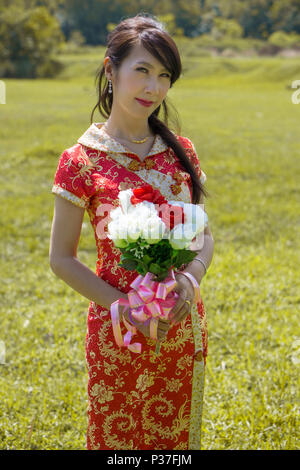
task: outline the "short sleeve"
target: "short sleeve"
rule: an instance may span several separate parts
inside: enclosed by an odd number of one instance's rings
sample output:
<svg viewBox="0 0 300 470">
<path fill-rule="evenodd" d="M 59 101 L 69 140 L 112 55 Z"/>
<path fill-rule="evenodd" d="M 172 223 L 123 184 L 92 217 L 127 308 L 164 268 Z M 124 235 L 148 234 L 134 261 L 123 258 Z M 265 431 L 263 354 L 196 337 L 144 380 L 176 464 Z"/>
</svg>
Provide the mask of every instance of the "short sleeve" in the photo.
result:
<svg viewBox="0 0 300 470">
<path fill-rule="evenodd" d="M 58 163 L 51 192 L 60 196 L 76 205 L 77 207 L 87 208 L 89 204 L 89 196 L 86 187 L 86 183 L 84 174 L 88 176 L 88 172 L 84 171 L 86 167 L 86 163 L 81 155 L 73 149 L 66 149 L 61 155 Z"/>
<path fill-rule="evenodd" d="M 196 171 L 201 183 L 204 184 L 207 178 L 206 175 L 202 169 L 201 170 L 199 159 L 197 153 L 197 152 L 193 143 L 190 139 L 186 138 L 187 144 L 186 149 L 187 153 L 191 160 L 196 170 Z"/>
</svg>

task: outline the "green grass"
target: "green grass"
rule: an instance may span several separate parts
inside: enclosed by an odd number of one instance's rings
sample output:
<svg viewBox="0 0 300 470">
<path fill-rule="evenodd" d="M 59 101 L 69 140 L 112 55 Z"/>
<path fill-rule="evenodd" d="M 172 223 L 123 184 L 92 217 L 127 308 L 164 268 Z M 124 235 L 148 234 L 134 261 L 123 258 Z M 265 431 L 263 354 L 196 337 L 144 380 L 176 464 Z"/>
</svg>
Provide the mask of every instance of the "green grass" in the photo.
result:
<svg viewBox="0 0 300 470">
<path fill-rule="evenodd" d="M 299 221 L 299 119 L 300 105 L 292 105 L 290 83 L 300 77 L 300 69 L 295 60 L 273 58 L 233 59 L 188 57 L 184 77 L 169 92 L 170 99 L 180 113 L 183 135 L 190 137 L 197 148 L 201 165 L 207 175 L 207 188 L 210 194 L 206 206 L 215 243 L 214 260 L 200 287 L 208 318 L 209 338 L 203 423 L 203 449 L 268 449 L 283 450 L 299 448 L 299 339 Z M 93 74 L 98 66 L 97 59 L 102 53 L 97 50 L 86 57 L 83 65 L 79 55 L 64 57 L 67 67 L 60 78 L 53 80 L 6 80 L 6 104 L 0 107 L 1 211 L 1 321 L 0 340 L 5 347 L 5 363 L 0 366 L 0 449 L 85 449 L 86 441 L 87 376 L 84 347 L 88 301 L 57 278 L 49 269 L 48 254 L 54 199 L 51 189 L 58 158 L 63 150 L 74 144 L 89 125 L 90 112 L 95 103 Z M 95 241 L 86 213 L 78 253 L 80 260 L 94 270 L 96 261 Z M 96 122 L 105 120 L 95 114 Z M 86 63 L 89 71 L 84 77 Z"/>
</svg>

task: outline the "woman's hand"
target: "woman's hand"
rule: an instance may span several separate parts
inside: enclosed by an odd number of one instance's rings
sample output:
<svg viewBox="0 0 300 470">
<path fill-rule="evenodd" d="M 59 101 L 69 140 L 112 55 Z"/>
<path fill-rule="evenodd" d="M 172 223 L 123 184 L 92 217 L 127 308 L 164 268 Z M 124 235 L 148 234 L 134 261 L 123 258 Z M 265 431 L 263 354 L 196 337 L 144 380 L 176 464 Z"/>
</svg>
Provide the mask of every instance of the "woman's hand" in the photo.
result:
<svg viewBox="0 0 300 470">
<path fill-rule="evenodd" d="M 176 303 L 170 312 L 168 319 L 159 319 L 158 323 L 157 332 L 158 341 L 163 341 L 167 335 L 170 328 L 173 324 L 179 323 L 186 318 L 189 314 L 193 303 L 195 298 L 194 289 L 191 283 L 184 275 L 178 273 L 174 276 L 177 282 L 175 288 L 172 290 L 180 295 L 179 296 Z M 145 336 L 150 338 L 150 324 L 145 325 L 143 322 L 137 322 L 135 319 L 134 326 Z M 130 322 L 128 315 L 128 309 L 124 315 L 126 319 Z M 190 301 L 189 305 L 186 300 Z"/>
<path fill-rule="evenodd" d="M 175 276 L 177 283 L 173 291 L 178 292 L 179 296 L 176 303 L 172 309 L 169 314 L 169 318 L 174 324 L 179 323 L 183 320 L 189 315 L 195 296 L 194 289 L 190 281 L 183 275 L 178 272 Z M 190 301 L 190 305 L 188 302 L 185 301 Z"/>
<path fill-rule="evenodd" d="M 165 338 L 171 326 L 171 322 L 165 319 L 159 319 L 157 329 L 157 335 L 158 341 L 163 341 Z M 150 323 L 148 323 L 145 327 L 145 324 L 141 322 L 139 323 L 136 322 L 135 325 L 138 330 L 146 337 L 150 337 Z"/>
<path fill-rule="evenodd" d="M 171 322 L 169 320 L 163 319 L 159 319 L 157 327 L 157 335 L 158 341 L 160 341 L 164 340 L 171 326 Z M 150 324 L 149 322 L 146 326 L 143 322 L 139 322 L 136 320 L 134 320 L 134 326 L 145 336 L 150 338 Z M 123 313 L 124 308 L 125 307 L 121 306 L 121 312 L 129 323 L 131 323 L 131 322 L 128 315 L 128 309 Z"/>
</svg>

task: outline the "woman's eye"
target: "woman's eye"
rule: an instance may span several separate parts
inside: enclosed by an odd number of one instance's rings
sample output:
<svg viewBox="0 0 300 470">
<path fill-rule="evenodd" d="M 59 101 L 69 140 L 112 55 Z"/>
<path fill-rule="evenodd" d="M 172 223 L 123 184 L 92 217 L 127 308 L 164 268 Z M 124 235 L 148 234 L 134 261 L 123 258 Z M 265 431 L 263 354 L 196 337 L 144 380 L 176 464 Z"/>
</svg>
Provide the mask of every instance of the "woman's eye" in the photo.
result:
<svg viewBox="0 0 300 470">
<path fill-rule="evenodd" d="M 139 70 L 144 70 L 149 71 L 147 69 L 143 67 L 140 67 L 135 70 L 141 71 Z M 167 76 L 167 78 L 170 78 L 170 75 L 167 73 L 162 74 Z"/>
</svg>

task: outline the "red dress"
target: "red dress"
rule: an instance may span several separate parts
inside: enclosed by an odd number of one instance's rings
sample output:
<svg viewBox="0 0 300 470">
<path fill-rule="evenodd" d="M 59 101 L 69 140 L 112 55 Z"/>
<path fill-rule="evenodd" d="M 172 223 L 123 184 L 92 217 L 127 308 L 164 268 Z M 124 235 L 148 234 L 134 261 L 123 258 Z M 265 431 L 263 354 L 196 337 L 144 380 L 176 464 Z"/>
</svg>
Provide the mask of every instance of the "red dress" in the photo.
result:
<svg viewBox="0 0 300 470">
<path fill-rule="evenodd" d="M 86 358 L 89 377 L 88 386 L 88 416 L 87 449 L 132 450 L 157 450 L 164 449 L 171 450 L 200 449 L 205 367 L 207 351 L 207 330 L 206 315 L 202 299 L 193 305 L 189 316 L 179 324 L 170 328 L 166 340 L 162 342 L 159 355 L 155 355 L 155 344 L 153 340 L 145 337 L 138 331 L 131 341 L 142 343 L 142 353 L 135 353 L 124 347 L 120 349 L 115 343 L 109 310 L 91 301 L 88 310 L 86 345 Z M 62 153 L 57 166 L 52 192 L 87 210 L 94 230 L 98 256 L 95 273 L 105 281 L 126 294 L 138 272 L 126 270 L 118 265 L 121 253 L 108 237 L 100 240 L 96 234 L 96 225 L 108 214 L 96 215 L 97 206 L 108 203 L 118 206 L 118 191 L 139 186 L 147 183 L 158 189 L 167 200 L 179 200 L 191 203 L 191 180 L 173 151 L 157 134 L 150 152 L 143 161 L 107 134 L 101 127 L 103 123 L 93 123 L 74 145 Z M 201 171 L 196 151 L 192 142 L 187 137 L 175 136 L 187 150 L 188 156 L 193 163 L 202 182 L 206 179 L 205 173 Z M 126 333 L 126 328 L 122 324 L 122 334 Z"/>
</svg>

